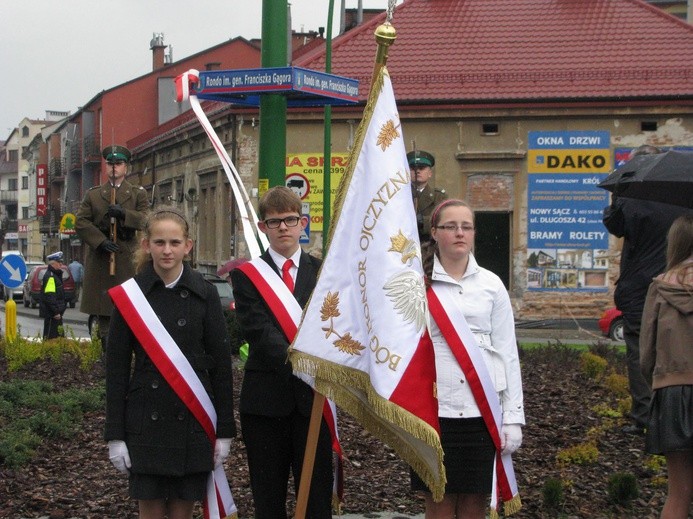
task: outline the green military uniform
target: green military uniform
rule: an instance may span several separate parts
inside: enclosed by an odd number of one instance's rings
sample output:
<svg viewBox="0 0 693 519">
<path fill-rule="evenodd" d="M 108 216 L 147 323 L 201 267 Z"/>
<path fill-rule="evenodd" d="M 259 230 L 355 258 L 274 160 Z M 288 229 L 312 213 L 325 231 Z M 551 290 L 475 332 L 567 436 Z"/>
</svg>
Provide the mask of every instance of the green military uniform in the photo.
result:
<svg viewBox="0 0 693 519">
<path fill-rule="evenodd" d="M 431 228 L 431 224 L 430 220 L 433 210 L 439 203 L 448 198 L 444 189 L 432 188 L 427 184 L 421 192 L 414 189 L 414 202 L 416 211 L 419 230 L 419 237 L 421 242 L 430 240 Z"/>
<path fill-rule="evenodd" d="M 431 188 L 427 181 L 432 175 L 432 169 L 435 164 L 435 157 L 431 154 L 422 150 L 414 150 L 406 154 L 409 165 L 412 170 L 412 176 L 415 169 L 427 171 L 429 176 L 424 179 L 425 185 L 423 188 L 419 188 L 412 177 L 412 183 L 413 200 L 417 218 L 417 225 L 419 234 L 420 242 L 425 242 L 430 240 L 431 234 L 431 225 L 430 220 L 432 212 L 437 205 L 448 197 L 444 189 Z"/>
<path fill-rule="evenodd" d="M 117 221 L 116 243 L 119 250 L 115 253 L 115 275 L 110 275 L 110 252 L 98 247 L 110 238 L 110 219 L 108 212 L 111 201 L 111 183 L 107 182 L 88 190 L 76 214 L 75 232 L 87 246 L 80 309 L 83 313 L 99 316 L 100 334 L 103 338 L 108 334 L 107 324 L 114 307 L 106 291 L 134 276 L 133 254 L 139 246 L 137 231 L 143 229 L 149 204 L 146 190 L 123 179 L 116 191 L 116 202 L 124 212 L 124 218 Z M 112 146 L 103 151 L 105 160 L 122 160 L 129 161 L 130 155 L 126 147 Z M 109 153 L 105 150 L 116 150 Z"/>
</svg>

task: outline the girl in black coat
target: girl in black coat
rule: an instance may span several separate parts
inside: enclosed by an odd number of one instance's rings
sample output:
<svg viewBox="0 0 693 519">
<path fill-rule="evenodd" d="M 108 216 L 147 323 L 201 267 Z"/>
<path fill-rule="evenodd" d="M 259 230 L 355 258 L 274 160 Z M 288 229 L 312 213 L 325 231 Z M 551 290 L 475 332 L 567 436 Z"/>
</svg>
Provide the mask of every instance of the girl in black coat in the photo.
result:
<svg viewBox="0 0 693 519">
<path fill-rule="evenodd" d="M 152 213 L 148 219 L 137 261 L 137 273 L 134 279 L 159 319 L 189 362 L 213 403 L 217 416 L 215 446 L 211 443 L 202 426 L 164 378 L 136 337 L 117 307 L 111 318 L 106 361 L 106 417 L 105 438 L 109 443 L 109 457 L 116 468 L 130 476 L 130 496 L 138 501 L 141 518 L 192 518 L 194 503 L 204 498 L 207 477 L 214 467 L 220 465 L 229 453 L 231 439 L 236 433 L 233 409 L 231 354 L 229 338 L 216 289 L 182 261 L 192 248 L 192 241 L 188 235 L 188 223 L 175 208 L 163 208 Z"/>
</svg>

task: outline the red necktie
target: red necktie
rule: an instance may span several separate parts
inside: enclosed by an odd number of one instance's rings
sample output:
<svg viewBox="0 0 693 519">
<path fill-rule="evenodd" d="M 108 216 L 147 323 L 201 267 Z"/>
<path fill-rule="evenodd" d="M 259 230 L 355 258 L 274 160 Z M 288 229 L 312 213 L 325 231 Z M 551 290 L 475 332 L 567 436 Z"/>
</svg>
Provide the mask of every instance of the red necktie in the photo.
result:
<svg viewBox="0 0 693 519">
<path fill-rule="evenodd" d="M 288 258 L 283 265 L 282 270 L 282 278 L 284 282 L 292 293 L 294 289 L 294 282 L 290 272 L 291 267 L 294 265 L 292 260 Z"/>
</svg>

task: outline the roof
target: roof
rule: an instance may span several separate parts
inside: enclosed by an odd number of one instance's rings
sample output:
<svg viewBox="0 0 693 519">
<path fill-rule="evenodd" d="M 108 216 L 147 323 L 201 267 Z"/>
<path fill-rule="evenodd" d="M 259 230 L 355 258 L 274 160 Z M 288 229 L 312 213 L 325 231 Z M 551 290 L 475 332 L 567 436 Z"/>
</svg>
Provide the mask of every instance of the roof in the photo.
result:
<svg viewBox="0 0 693 519">
<path fill-rule="evenodd" d="M 399 103 L 514 101 L 586 99 L 596 100 L 693 97 L 693 26 L 641 0 L 405 0 L 395 9 L 392 22 L 398 37 L 390 48 L 387 65 Z M 333 40 L 332 74 L 360 79 L 360 98 L 367 96 L 377 48 L 373 33 L 386 19 L 383 14 Z M 325 70 L 325 47 L 304 56 L 295 62 L 296 66 L 319 70 Z"/>
</svg>

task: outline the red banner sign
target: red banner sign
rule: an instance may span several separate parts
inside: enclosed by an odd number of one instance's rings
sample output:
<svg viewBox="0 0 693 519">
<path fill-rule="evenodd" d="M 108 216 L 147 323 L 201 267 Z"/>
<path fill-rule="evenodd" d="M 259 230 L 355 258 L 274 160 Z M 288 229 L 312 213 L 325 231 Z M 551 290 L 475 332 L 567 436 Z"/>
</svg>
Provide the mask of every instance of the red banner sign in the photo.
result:
<svg viewBox="0 0 693 519">
<path fill-rule="evenodd" d="M 37 173 L 37 184 L 36 207 L 37 216 L 45 216 L 47 207 L 47 164 L 38 164 L 36 169 Z"/>
</svg>

